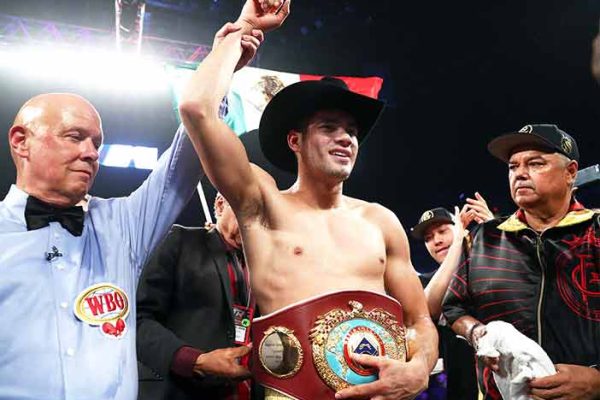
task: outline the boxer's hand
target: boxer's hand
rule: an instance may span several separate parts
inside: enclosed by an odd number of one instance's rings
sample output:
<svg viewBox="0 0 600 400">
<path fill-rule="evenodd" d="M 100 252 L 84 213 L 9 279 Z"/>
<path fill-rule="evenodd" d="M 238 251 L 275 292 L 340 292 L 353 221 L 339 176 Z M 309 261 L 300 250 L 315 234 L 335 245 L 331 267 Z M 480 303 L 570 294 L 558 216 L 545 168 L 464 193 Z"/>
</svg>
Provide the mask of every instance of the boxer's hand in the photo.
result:
<svg viewBox="0 0 600 400">
<path fill-rule="evenodd" d="M 428 383 L 429 371 L 422 362 L 415 360 L 404 362 L 383 357 L 377 357 L 365 355 L 352 354 L 352 359 L 359 364 L 368 368 L 373 368 L 378 370 L 379 379 L 371 383 L 353 386 L 342 390 L 336 393 L 335 399 L 361 399 L 384 400 L 398 400 L 413 399 L 421 392 L 427 388 Z"/>
<path fill-rule="evenodd" d="M 278 28 L 284 21 L 290 13 L 290 4 L 291 0 L 246 0 L 237 22 L 245 26 L 245 28 L 256 29 L 266 32 Z"/>
<path fill-rule="evenodd" d="M 542 399 L 586 400 L 600 399 L 600 371 L 589 367 L 564 364 L 556 364 L 557 373 L 550 376 L 539 378 L 535 378 L 530 381 L 530 391 L 532 398 L 537 400 Z"/>
<path fill-rule="evenodd" d="M 194 372 L 200 375 L 208 375 L 222 377 L 232 379 L 245 379 L 251 376 L 248 368 L 239 364 L 239 359 L 250 352 L 252 346 L 240 346 L 240 347 L 217 349 L 210 352 L 201 354 L 197 359 L 194 368 Z"/>
</svg>

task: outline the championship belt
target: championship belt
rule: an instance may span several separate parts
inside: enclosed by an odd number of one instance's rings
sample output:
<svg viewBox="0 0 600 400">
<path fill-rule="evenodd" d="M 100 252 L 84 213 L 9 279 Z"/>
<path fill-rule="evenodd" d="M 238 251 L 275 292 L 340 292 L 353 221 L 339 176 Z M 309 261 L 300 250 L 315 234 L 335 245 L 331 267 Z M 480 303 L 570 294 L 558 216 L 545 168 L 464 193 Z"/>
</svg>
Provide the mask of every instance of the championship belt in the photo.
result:
<svg viewBox="0 0 600 400">
<path fill-rule="evenodd" d="M 407 350 L 401 304 L 389 296 L 367 291 L 341 291 L 316 297 L 288 306 L 269 315 L 254 319 L 252 326 L 253 347 L 251 368 L 254 377 L 260 384 L 288 395 L 299 400 L 334 399 L 335 392 L 349 386 L 372 382 L 378 379 L 376 370 L 366 369 L 351 360 L 352 353 L 380 356 L 405 361 Z"/>
</svg>

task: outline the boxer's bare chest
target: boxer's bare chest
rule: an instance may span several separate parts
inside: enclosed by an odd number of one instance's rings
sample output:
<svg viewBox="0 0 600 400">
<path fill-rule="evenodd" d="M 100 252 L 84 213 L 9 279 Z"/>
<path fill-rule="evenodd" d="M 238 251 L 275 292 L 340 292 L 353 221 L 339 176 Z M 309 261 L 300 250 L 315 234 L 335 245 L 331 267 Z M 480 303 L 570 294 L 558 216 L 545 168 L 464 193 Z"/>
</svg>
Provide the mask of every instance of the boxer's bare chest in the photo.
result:
<svg viewBox="0 0 600 400">
<path fill-rule="evenodd" d="M 360 289 L 383 291 L 383 275 L 385 270 L 386 254 L 384 238 L 378 226 L 369 220 L 357 209 L 312 210 L 308 209 L 296 209 L 277 222 L 275 229 L 257 228 L 246 231 L 245 246 L 251 269 L 253 289 L 264 308 L 275 309 L 305 298 L 336 290 L 351 289 Z"/>
</svg>

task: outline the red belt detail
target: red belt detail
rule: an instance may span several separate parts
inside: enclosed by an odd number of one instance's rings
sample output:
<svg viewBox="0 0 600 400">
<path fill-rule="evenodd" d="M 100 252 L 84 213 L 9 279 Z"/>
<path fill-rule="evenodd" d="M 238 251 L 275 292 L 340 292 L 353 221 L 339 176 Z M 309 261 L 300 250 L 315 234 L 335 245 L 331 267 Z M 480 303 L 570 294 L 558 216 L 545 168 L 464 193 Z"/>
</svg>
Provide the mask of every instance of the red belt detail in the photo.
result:
<svg viewBox="0 0 600 400">
<path fill-rule="evenodd" d="M 309 333 L 318 317 L 336 308 L 348 310 L 348 302 L 352 300 L 362 303 L 365 310 L 371 310 L 375 308 L 381 308 L 395 315 L 399 324 L 403 326 L 403 316 L 402 307 L 399 302 L 387 296 L 373 292 L 361 291 L 342 291 L 311 298 L 305 301 L 282 309 L 266 316 L 254 319 L 252 325 L 252 334 L 253 342 L 251 370 L 256 381 L 263 385 L 279 391 L 300 400 L 329 399 L 334 399 L 335 392 L 322 381 L 313 363 L 312 347 L 309 338 Z M 303 365 L 296 374 L 288 378 L 278 378 L 268 373 L 262 365 L 259 359 L 259 347 L 265 331 L 274 326 L 280 326 L 293 330 L 296 337 L 300 342 L 304 355 Z"/>
</svg>

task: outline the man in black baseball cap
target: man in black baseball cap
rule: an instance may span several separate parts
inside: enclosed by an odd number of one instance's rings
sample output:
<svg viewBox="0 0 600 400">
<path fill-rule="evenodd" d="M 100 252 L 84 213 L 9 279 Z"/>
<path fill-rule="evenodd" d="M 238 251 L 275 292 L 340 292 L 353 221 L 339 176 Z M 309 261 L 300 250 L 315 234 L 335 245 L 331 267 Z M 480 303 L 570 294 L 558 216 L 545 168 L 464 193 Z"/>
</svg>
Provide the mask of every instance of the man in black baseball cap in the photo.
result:
<svg viewBox="0 0 600 400">
<path fill-rule="evenodd" d="M 455 211 L 456 215 L 452 215 L 448 210 L 442 207 L 437 207 L 423 212 L 416 225 L 411 228 L 411 236 L 415 239 L 423 242 L 429 254 L 439 266 L 433 273 L 420 275 L 424 287 L 429 309 L 433 319 L 438 320 L 441 313 L 441 304 L 452 275 L 457 267 L 463 243 L 463 239 L 467 233 L 466 228 L 471 222 L 483 223 L 496 218 L 488 206 L 487 202 L 480 193 L 475 192 L 474 198 L 467 198 L 466 203 L 458 213 L 457 207 Z M 459 224 L 454 223 L 459 220 Z"/>
<path fill-rule="evenodd" d="M 454 217 L 446 208 L 438 207 L 423 212 L 417 223 L 411 230 L 411 236 L 415 239 L 423 242 L 428 252 L 439 266 L 433 271 L 428 273 L 420 274 L 421 283 L 425 289 L 425 293 L 431 315 L 434 321 L 438 321 L 438 332 L 440 339 L 439 355 L 443 360 L 443 367 L 447 378 L 446 387 L 447 399 L 477 400 L 479 393 L 477 387 L 473 349 L 463 340 L 458 338 L 447 325 L 444 319 L 440 318 L 442 302 L 453 274 L 457 269 L 463 248 L 467 242 L 463 240 L 467 234 L 466 228 L 472 220 L 481 223 L 495 218 L 484 198 L 476 191 L 474 198 L 468 198 L 467 202 L 460 212 L 456 207 Z M 440 379 L 434 375 L 430 380 L 430 390 L 436 390 L 437 383 Z"/>
<path fill-rule="evenodd" d="M 432 272 L 420 274 L 421 283 L 424 287 L 429 309 L 434 321 L 439 321 L 437 326 L 439 337 L 439 352 L 446 380 L 441 374 L 431 375 L 428 392 L 439 390 L 440 381 L 445 383 L 446 399 L 477 400 L 478 396 L 477 382 L 475 374 L 474 355 L 473 351 L 465 341 L 458 338 L 440 317 L 442 299 L 445 293 L 452 274 L 456 269 L 460 255 L 465 231 L 458 215 L 458 224 L 455 224 L 452 214 L 446 208 L 438 207 L 423 212 L 418 222 L 411 230 L 411 235 L 415 240 L 423 241 L 428 252 L 439 266 Z"/>
<path fill-rule="evenodd" d="M 432 209 L 424 211 L 419 219 L 418 223 L 413 227 L 411 229 L 411 235 L 416 239 L 423 240 L 430 227 L 434 225 L 438 226 L 445 224 L 453 224 L 453 220 L 452 215 L 448 210 L 442 207 L 437 207 Z M 431 256 L 437 261 L 436 257 Z"/>
<path fill-rule="evenodd" d="M 553 124 L 532 124 L 496 138 L 489 143 L 488 148 L 492 155 L 508 164 L 508 176 L 511 196 L 518 209 L 514 214 L 478 226 L 472 234 L 471 248 L 463 257 L 444 301 L 444 314 L 456 333 L 465 337 L 476 348 L 480 337 L 486 334 L 486 323 L 497 319 L 510 323 L 520 332 L 541 345 L 555 365 L 558 374 L 535 378 L 528 382 L 530 395 L 536 399 L 558 398 L 572 400 L 595 399 L 600 397 L 600 372 L 594 367 L 600 364 L 600 348 L 597 341 L 600 336 L 600 245 L 600 214 L 583 206 L 573 196 L 573 187 L 578 168 L 579 150 L 575 139 Z M 480 385 L 485 391 L 485 399 L 500 399 L 501 394 L 497 388 L 491 371 L 502 373 L 498 359 L 486 358 L 478 361 Z"/>
</svg>

